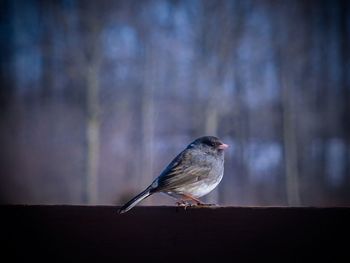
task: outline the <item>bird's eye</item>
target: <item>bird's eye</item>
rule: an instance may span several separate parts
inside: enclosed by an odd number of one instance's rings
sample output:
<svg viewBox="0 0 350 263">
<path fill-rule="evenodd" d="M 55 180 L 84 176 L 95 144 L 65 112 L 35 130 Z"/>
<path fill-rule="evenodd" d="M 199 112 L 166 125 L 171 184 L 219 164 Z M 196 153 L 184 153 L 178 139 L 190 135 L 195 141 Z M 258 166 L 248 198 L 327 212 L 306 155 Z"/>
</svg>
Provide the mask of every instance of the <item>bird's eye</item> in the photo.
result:
<svg viewBox="0 0 350 263">
<path fill-rule="evenodd" d="M 216 146 L 215 145 L 215 143 L 211 141 L 208 141 L 207 144 L 208 145 L 212 147 Z"/>
</svg>

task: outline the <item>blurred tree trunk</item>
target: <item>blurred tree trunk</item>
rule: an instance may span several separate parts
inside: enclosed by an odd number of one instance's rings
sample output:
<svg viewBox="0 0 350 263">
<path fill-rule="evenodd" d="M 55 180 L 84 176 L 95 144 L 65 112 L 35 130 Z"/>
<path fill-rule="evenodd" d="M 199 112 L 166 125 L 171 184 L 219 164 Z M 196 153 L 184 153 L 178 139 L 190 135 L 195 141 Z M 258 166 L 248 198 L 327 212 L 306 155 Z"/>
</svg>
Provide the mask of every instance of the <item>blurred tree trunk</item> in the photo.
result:
<svg viewBox="0 0 350 263">
<path fill-rule="evenodd" d="M 344 127 L 338 127 L 343 130 L 343 134 L 345 143 L 345 164 L 344 171 L 345 181 L 343 189 L 344 189 L 344 194 L 348 196 L 350 195 L 348 190 L 350 185 L 350 123 L 349 119 L 350 107 L 350 92 L 349 69 L 350 62 L 349 55 L 349 44 L 350 38 L 348 33 L 349 31 L 349 27 L 348 18 L 350 14 L 348 5 L 345 0 L 340 2 L 340 32 L 341 37 L 340 41 L 341 49 L 341 64 L 342 68 L 341 79 L 342 90 L 341 91 L 343 99 L 341 105 L 342 105 L 340 115 L 341 113 L 341 119 Z"/>
<path fill-rule="evenodd" d="M 99 110 L 99 95 L 98 97 L 99 90 L 98 75 L 99 67 L 99 63 L 94 58 L 88 68 L 87 85 L 87 109 L 88 113 L 87 120 L 87 128 L 86 132 L 87 146 L 86 174 L 86 182 L 87 202 L 90 204 L 96 204 L 98 200 L 98 176 L 99 154 L 100 139 L 99 138 L 100 129 Z"/>
<path fill-rule="evenodd" d="M 316 131 L 314 137 L 318 139 L 318 148 L 315 164 L 316 169 L 314 171 L 315 178 L 311 181 L 313 185 L 315 179 L 318 182 L 314 188 L 313 192 L 320 195 L 321 197 L 316 197 L 315 200 L 320 201 L 326 190 L 327 186 L 327 180 L 326 176 L 327 166 L 327 145 L 329 129 L 330 124 L 328 118 L 324 118 L 328 111 L 326 106 L 331 94 L 331 90 L 329 86 L 330 80 L 330 67 L 331 63 L 328 52 L 329 48 L 329 38 L 330 24 L 329 9 L 326 2 L 319 6 L 319 21 L 315 27 L 318 37 L 317 41 L 320 51 L 319 55 L 320 57 L 320 66 L 317 85 L 314 92 L 315 104 L 314 112 L 316 112 L 317 124 L 320 126 L 315 128 Z"/>
<path fill-rule="evenodd" d="M 216 136 L 218 133 L 218 118 L 219 120 L 218 114 L 218 110 L 213 99 L 211 99 L 208 106 L 207 107 L 205 121 L 205 134 L 207 135 L 211 135 Z"/>
<path fill-rule="evenodd" d="M 248 204 L 252 193 L 249 188 L 249 179 L 250 175 L 247 163 L 247 157 L 246 153 L 248 148 L 249 136 L 249 112 L 246 104 L 244 100 L 244 95 L 242 79 L 239 73 L 241 73 L 236 70 L 234 73 L 235 77 L 234 82 L 235 80 L 236 94 L 235 92 L 236 100 L 235 99 L 236 105 L 235 104 L 236 113 L 236 123 L 237 123 L 235 128 L 236 132 L 237 144 L 237 152 L 236 152 L 238 163 L 238 168 L 237 173 L 239 177 L 238 181 L 241 201 L 244 205 Z"/>
<path fill-rule="evenodd" d="M 50 2 L 44 2 L 43 6 L 39 5 L 40 9 L 40 16 L 43 21 L 42 26 L 41 53 L 42 51 L 42 76 L 40 88 L 40 94 L 36 97 L 39 101 L 38 106 L 41 104 L 46 103 L 48 99 L 53 98 L 54 73 L 54 53 L 53 51 L 55 43 L 54 42 L 55 32 L 51 30 L 55 22 L 55 15 L 56 11 L 54 3 Z"/>
<path fill-rule="evenodd" d="M 300 204 L 299 181 L 298 160 L 298 151 L 296 134 L 296 130 L 295 123 L 296 125 L 294 98 L 292 88 L 288 85 L 283 76 L 281 76 L 282 92 L 282 115 L 283 133 L 284 151 L 285 163 L 286 185 L 287 199 L 288 205 L 296 206 Z"/>
<path fill-rule="evenodd" d="M 12 69 L 11 64 L 14 59 L 14 55 L 16 52 L 15 48 L 14 20 L 15 16 L 12 9 L 12 5 L 11 1 L 3 1 L 2 6 L 1 15 L 3 23 L 1 24 L 3 32 L 6 32 L 6 38 L 3 39 L 3 41 L 0 41 L 0 79 L 1 83 L 0 94 L 0 115 L 2 118 L 5 113 L 7 108 L 11 103 L 15 97 L 14 94 L 15 88 L 14 84 L 16 80 L 15 71 Z"/>
<path fill-rule="evenodd" d="M 297 109 L 295 104 L 296 102 L 296 94 L 295 94 L 297 87 L 294 85 L 290 85 L 297 76 L 298 72 L 298 68 L 297 53 L 300 52 L 300 48 L 301 42 L 297 39 L 292 42 L 296 34 L 298 25 L 294 21 L 290 20 L 288 13 L 292 13 L 296 18 L 298 15 L 298 3 L 294 3 L 288 7 L 285 5 L 280 5 L 281 12 L 276 17 L 275 31 L 281 37 L 277 40 L 272 38 L 270 42 L 274 43 L 275 53 L 275 60 L 277 71 L 278 80 L 280 85 L 280 106 L 282 122 L 282 128 L 281 135 L 283 143 L 284 155 L 285 182 L 286 196 L 288 205 L 295 206 L 300 205 L 299 178 L 298 157 L 298 148 L 296 114 Z M 287 24 L 291 26 L 288 30 L 284 27 L 281 26 Z"/>
<path fill-rule="evenodd" d="M 201 127 L 201 115 L 203 104 L 200 100 L 200 95 L 199 97 L 200 92 L 199 81 L 198 81 L 201 75 L 200 72 L 200 67 L 201 63 L 200 62 L 201 56 L 198 54 L 196 54 L 196 58 L 193 63 L 193 72 L 192 76 L 190 80 L 190 87 L 187 105 L 188 105 L 189 109 L 188 109 L 191 126 L 190 127 L 190 131 L 189 136 L 192 138 L 196 138 L 203 135 Z M 197 101 L 194 104 L 193 101 Z"/>
<path fill-rule="evenodd" d="M 89 45 L 88 44 L 89 49 L 87 53 L 88 60 L 87 63 L 87 70 L 86 83 L 87 87 L 86 102 L 87 111 L 86 128 L 86 142 L 87 146 L 86 155 L 86 177 L 85 186 L 86 202 L 89 204 L 96 204 L 98 201 L 98 177 L 99 161 L 100 135 L 100 125 L 99 112 L 100 108 L 99 101 L 99 91 L 100 87 L 99 82 L 99 72 L 101 61 L 101 53 L 99 39 L 99 35 L 101 28 L 101 23 L 96 16 L 93 8 L 95 7 L 92 3 L 89 7 L 92 14 L 86 18 L 87 27 L 89 31 L 87 38 Z"/>
<path fill-rule="evenodd" d="M 155 175 L 153 174 L 154 154 L 154 99 L 153 97 L 155 81 L 154 80 L 154 73 L 155 61 L 156 57 L 153 51 L 154 47 L 150 44 L 145 44 L 144 73 L 144 77 L 142 85 L 142 91 L 141 95 L 142 97 L 141 116 L 142 126 L 141 133 L 142 131 L 141 138 L 142 142 L 141 145 L 142 149 L 141 158 L 142 176 L 140 176 L 141 180 L 141 188 L 144 188 L 150 184 Z M 146 199 L 142 204 L 150 204 L 150 199 Z M 147 41 L 152 42 L 152 40 L 150 39 Z"/>
</svg>

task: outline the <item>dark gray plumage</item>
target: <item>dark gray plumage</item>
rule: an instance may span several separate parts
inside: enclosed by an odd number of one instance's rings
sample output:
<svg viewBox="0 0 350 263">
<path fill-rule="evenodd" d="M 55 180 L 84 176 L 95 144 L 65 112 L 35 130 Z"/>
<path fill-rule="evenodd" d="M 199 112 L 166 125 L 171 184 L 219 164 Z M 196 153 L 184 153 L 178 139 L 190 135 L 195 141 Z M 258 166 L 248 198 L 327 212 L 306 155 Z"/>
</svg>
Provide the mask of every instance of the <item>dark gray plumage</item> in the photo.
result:
<svg viewBox="0 0 350 263">
<path fill-rule="evenodd" d="M 228 146 L 220 141 L 217 137 L 211 136 L 205 136 L 197 139 L 191 143 L 177 156 L 173 160 L 155 180 L 142 192 L 120 208 L 119 213 L 125 213 L 141 201 L 151 195 L 157 192 L 163 192 L 179 200 L 178 204 L 186 204 L 189 199 L 197 204 L 202 204 L 198 198 L 207 194 L 217 186 L 223 177 L 224 167 L 224 151 Z"/>
</svg>

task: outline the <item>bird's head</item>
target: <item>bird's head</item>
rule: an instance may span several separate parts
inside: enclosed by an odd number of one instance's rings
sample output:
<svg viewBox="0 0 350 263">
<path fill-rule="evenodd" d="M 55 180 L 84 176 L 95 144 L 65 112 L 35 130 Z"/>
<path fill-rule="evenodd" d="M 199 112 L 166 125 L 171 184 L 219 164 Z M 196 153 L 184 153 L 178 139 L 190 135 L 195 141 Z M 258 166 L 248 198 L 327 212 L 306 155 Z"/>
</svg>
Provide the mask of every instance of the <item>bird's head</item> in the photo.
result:
<svg viewBox="0 0 350 263">
<path fill-rule="evenodd" d="M 218 152 L 223 152 L 226 148 L 230 147 L 228 145 L 224 143 L 218 138 L 214 136 L 204 136 L 197 139 L 190 144 L 189 147 L 198 147 L 203 149 L 206 150 Z"/>
</svg>

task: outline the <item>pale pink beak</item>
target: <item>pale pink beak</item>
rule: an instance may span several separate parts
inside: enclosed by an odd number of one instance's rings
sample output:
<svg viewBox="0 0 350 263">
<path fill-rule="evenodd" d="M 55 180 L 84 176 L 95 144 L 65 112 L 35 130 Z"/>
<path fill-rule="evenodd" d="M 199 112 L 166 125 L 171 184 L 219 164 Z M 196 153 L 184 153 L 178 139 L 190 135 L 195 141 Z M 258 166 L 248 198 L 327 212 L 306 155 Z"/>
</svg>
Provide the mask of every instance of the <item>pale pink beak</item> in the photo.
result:
<svg viewBox="0 0 350 263">
<path fill-rule="evenodd" d="M 219 145 L 218 148 L 218 149 L 223 150 L 224 150 L 229 147 L 229 145 L 222 143 L 224 144 Z"/>
</svg>

